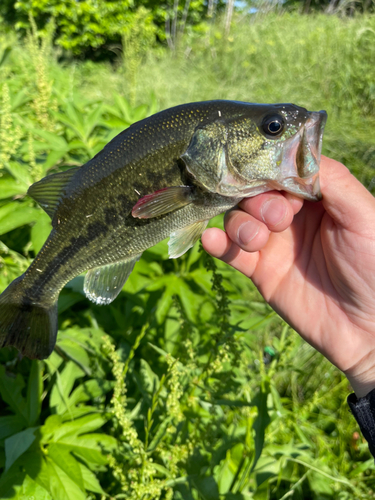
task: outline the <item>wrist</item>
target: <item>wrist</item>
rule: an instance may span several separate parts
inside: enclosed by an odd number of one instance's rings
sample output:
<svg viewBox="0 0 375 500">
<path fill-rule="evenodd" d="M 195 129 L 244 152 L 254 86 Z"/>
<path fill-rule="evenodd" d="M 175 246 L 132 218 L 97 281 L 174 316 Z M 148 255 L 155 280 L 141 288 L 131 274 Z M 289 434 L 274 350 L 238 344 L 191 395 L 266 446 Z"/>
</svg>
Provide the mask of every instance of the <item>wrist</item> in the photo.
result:
<svg viewBox="0 0 375 500">
<path fill-rule="evenodd" d="M 375 380 L 367 382 L 362 382 L 351 378 L 351 377 L 347 376 L 348 379 L 354 391 L 356 396 L 358 399 L 364 397 L 374 389 L 375 389 Z"/>
<path fill-rule="evenodd" d="M 357 397 L 360 398 L 365 396 L 375 388 L 375 366 L 370 369 L 363 371 L 359 371 L 358 368 L 349 370 L 344 372 L 350 383 Z"/>
<path fill-rule="evenodd" d="M 349 369 L 343 370 L 351 385 L 357 397 L 360 398 L 365 396 L 375 388 L 375 350 L 371 349 L 371 350 Z"/>
</svg>

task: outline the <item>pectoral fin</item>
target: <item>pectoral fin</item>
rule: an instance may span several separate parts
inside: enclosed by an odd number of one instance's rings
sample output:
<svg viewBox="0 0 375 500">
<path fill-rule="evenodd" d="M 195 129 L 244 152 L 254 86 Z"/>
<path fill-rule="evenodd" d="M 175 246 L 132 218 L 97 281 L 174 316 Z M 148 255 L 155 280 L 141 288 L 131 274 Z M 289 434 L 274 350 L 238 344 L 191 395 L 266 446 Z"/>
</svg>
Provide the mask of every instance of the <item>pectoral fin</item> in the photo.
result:
<svg viewBox="0 0 375 500">
<path fill-rule="evenodd" d="M 174 232 L 170 235 L 170 239 L 168 244 L 169 250 L 169 258 L 177 258 L 181 256 L 188 250 L 198 241 L 206 227 L 209 221 L 210 220 L 203 220 L 195 223 Z"/>
<path fill-rule="evenodd" d="M 140 259 L 141 254 L 129 260 L 94 268 L 88 271 L 84 280 L 84 291 L 87 298 L 97 304 L 102 305 L 111 303 L 117 296 L 120 292 L 133 269 L 136 262 Z"/>
<path fill-rule="evenodd" d="M 192 188 L 188 186 L 175 186 L 173 187 L 165 188 L 140 198 L 133 208 L 132 213 L 133 217 L 142 218 L 151 218 L 160 216 L 183 207 L 184 206 L 190 204 L 193 200 Z"/>
</svg>

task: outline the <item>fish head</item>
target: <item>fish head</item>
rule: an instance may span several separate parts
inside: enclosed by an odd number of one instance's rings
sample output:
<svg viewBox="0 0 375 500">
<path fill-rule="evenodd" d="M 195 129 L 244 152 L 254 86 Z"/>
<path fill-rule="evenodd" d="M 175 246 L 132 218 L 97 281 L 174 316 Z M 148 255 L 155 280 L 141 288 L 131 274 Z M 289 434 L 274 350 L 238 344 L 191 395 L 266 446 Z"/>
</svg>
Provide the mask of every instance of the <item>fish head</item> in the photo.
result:
<svg viewBox="0 0 375 500">
<path fill-rule="evenodd" d="M 311 112 L 301 107 L 291 104 L 264 105 L 244 103 L 243 112 L 231 117 L 221 117 L 220 121 L 205 127 L 198 132 L 198 136 L 193 139 L 184 157 L 188 170 L 193 174 L 199 184 L 212 192 L 231 197 L 249 197 L 270 190 L 283 190 L 312 201 L 321 199 L 319 180 L 319 170 L 323 131 L 327 118 L 326 111 Z M 196 151 L 199 144 L 201 151 Z"/>
<path fill-rule="evenodd" d="M 274 158 L 280 166 L 279 178 L 278 182 L 281 189 L 292 193 L 309 200 L 313 201 L 317 201 L 322 198 L 319 181 L 319 171 L 324 127 L 327 120 L 327 114 L 325 111 L 311 112 L 303 110 L 301 114 L 305 111 L 304 120 L 298 130 L 292 137 L 285 139 L 284 144 L 279 151 L 275 150 L 274 154 Z"/>
<path fill-rule="evenodd" d="M 256 131 L 249 140 L 255 142 L 259 148 L 246 158 L 243 154 L 246 147 L 246 138 L 239 147 L 228 143 L 229 156 L 228 171 L 230 178 L 233 171 L 233 177 L 237 179 L 237 185 L 243 193 L 253 194 L 253 189 L 260 188 L 284 190 L 306 199 L 314 201 L 321 199 L 321 195 L 319 183 L 319 171 L 323 132 L 327 117 L 326 111 L 311 112 L 303 108 L 290 104 L 273 105 L 262 115 L 257 118 Z"/>
</svg>

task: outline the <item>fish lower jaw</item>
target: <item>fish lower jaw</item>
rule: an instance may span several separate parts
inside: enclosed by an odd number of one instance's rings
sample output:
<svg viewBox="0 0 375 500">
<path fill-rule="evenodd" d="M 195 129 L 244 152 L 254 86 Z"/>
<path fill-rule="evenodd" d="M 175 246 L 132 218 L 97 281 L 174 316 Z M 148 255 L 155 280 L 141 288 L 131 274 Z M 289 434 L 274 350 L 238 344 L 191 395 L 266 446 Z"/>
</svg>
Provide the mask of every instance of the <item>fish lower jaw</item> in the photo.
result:
<svg viewBox="0 0 375 500">
<path fill-rule="evenodd" d="M 283 190 L 292 194 L 310 201 L 318 201 L 322 199 L 322 196 L 320 188 L 319 174 L 317 173 L 310 177 L 302 179 L 298 177 L 290 177 L 283 179 L 281 183 L 277 183 L 279 187 L 275 189 Z"/>
</svg>

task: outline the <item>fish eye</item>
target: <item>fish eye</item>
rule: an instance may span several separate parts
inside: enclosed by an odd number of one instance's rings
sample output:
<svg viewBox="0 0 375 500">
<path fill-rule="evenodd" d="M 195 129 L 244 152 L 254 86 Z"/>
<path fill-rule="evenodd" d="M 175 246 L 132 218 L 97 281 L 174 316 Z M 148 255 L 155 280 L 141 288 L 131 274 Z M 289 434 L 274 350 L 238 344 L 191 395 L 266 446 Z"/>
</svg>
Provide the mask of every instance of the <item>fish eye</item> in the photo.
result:
<svg viewBox="0 0 375 500">
<path fill-rule="evenodd" d="M 283 130 L 284 128 L 284 120 L 282 116 L 278 115 L 271 115 L 273 116 L 268 116 L 263 120 L 262 125 L 263 130 L 266 135 L 271 136 L 276 136 L 280 134 Z"/>
</svg>

